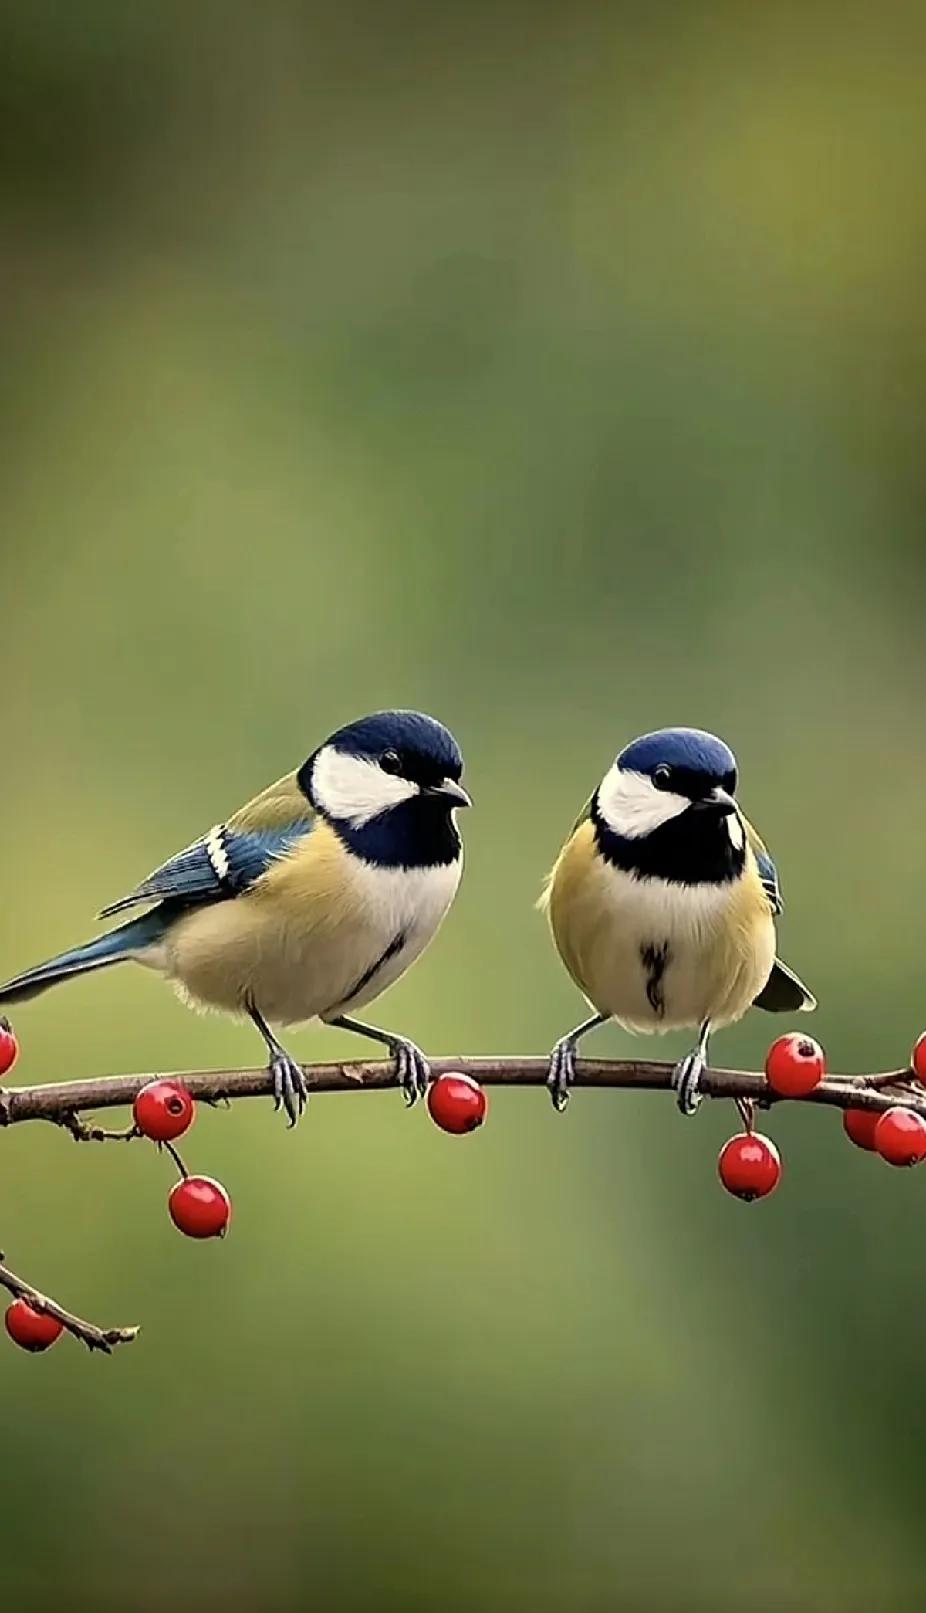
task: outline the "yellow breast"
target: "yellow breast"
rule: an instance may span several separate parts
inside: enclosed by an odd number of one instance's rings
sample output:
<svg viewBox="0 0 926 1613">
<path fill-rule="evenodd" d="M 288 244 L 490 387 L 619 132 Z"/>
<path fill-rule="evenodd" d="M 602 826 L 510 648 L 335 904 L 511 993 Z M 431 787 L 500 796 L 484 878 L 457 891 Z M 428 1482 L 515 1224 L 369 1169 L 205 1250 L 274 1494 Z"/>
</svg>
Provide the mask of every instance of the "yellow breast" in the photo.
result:
<svg viewBox="0 0 926 1613">
<path fill-rule="evenodd" d="M 402 974 L 433 936 L 456 890 L 460 866 L 425 870 L 377 869 L 350 854 L 331 826 L 322 821 L 244 895 L 194 911 L 175 925 L 166 942 L 166 971 L 194 1003 L 242 1014 L 251 1003 L 268 1019 L 282 1025 L 320 1017 L 328 1019 L 371 1000 Z"/>
<path fill-rule="evenodd" d="M 555 942 L 566 967 L 595 1010 L 629 1026 L 650 1031 L 700 1024 L 705 1018 L 721 1024 L 741 1017 L 765 983 L 774 961 L 775 936 L 772 914 L 750 852 L 742 878 L 724 885 L 687 885 L 629 874 L 608 864 L 597 851 L 593 823 L 582 823 L 561 852 L 550 878 L 545 897 Z"/>
</svg>

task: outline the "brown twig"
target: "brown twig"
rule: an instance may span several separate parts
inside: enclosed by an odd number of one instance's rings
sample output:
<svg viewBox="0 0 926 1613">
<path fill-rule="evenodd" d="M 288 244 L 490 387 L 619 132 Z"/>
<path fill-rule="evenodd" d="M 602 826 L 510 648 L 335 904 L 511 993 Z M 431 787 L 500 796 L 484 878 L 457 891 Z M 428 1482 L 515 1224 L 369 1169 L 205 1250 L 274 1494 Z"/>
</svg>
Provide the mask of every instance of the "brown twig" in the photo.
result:
<svg viewBox="0 0 926 1613">
<path fill-rule="evenodd" d="M 134 1128 L 110 1134 L 79 1119 L 81 1111 L 130 1105 L 145 1083 L 160 1077 L 150 1074 L 126 1074 L 0 1090 L 0 1127 L 38 1119 L 64 1126 L 82 1140 L 129 1139 Z M 848 1076 L 830 1075 L 804 1099 L 788 1100 L 841 1108 L 856 1107 L 879 1112 L 901 1102 L 926 1118 L 926 1089 L 916 1082 L 912 1071 L 907 1068 L 873 1075 Z M 575 1086 L 585 1088 L 667 1091 L 671 1086 L 673 1063 L 637 1060 L 582 1060 L 578 1066 Z M 441 1057 L 431 1062 L 433 1076 L 452 1071 L 465 1072 L 484 1084 L 495 1086 L 543 1086 L 548 1066 L 545 1058 L 513 1057 Z M 198 1101 L 214 1104 L 224 1100 L 270 1096 L 273 1087 L 267 1068 L 185 1072 L 175 1076 Z M 351 1092 L 383 1090 L 397 1086 L 392 1062 L 355 1062 L 306 1065 L 302 1069 L 310 1092 Z M 701 1090 L 711 1098 L 751 1100 L 764 1107 L 780 1101 L 770 1089 L 762 1073 L 711 1068 L 705 1072 Z"/>
<path fill-rule="evenodd" d="M 140 1330 L 138 1326 L 124 1328 L 102 1329 L 66 1310 L 55 1301 L 37 1290 L 14 1273 L 5 1264 L 5 1257 L 0 1252 L 0 1284 L 17 1298 L 24 1299 L 33 1310 L 50 1315 L 59 1321 L 67 1331 L 86 1345 L 89 1350 L 98 1350 L 110 1355 L 116 1345 L 132 1342 Z"/>
</svg>

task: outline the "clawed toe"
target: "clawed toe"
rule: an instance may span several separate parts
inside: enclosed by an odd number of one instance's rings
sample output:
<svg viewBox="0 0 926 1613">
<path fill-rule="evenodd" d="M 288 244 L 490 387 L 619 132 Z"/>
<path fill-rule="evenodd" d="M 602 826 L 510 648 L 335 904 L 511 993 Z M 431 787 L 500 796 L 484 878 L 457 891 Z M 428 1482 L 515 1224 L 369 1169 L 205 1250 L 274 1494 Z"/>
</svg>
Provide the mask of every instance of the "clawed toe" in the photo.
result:
<svg viewBox="0 0 926 1613">
<path fill-rule="evenodd" d="M 396 1039 L 393 1046 L 396 1076 L 402 1089 L 407 1107 L 412 1107 L 425 1094 L 430 1078 L 430 1068 L 422 1051 L 413 1043 L 405 1039 Z"/>
<path fill-rule="evenodd" d="M 271 1059 L 270 1068 L 273 1084 L 274 1109 L 278 1111 L 282 1108 L 287 1116 L 290 1129 L 295 1126 L 304 1110 L 308 1097 L 308 1090 L 301 1067 L 281 1049 Z"/>
<path fill-rule="evenodd" d="M 672 1084 L 677 1096 L 677 1105 L 682 1115 L 691 1116 L 696 1112 L 702 1100 L 701 1083 L 705 1068 L 704 1061 L 699 1052 L 692 1052 L 680 1061 L 673 1071 Z"/>
<path fill-rule="evenodd" d="M 565 1110 L 569 1101 L 571 1087 L 575 1079 L 576 1058 L 575 1049 L 571 1042 L 564 1040 L 555 1045 L 551 1056 L 547 1079 L 547 1085 L 554 1108 L 559 1114 Z"/>
<path fill-rule="evenodd" d="M 279 1043 L 262 1015 L 253 1003 L 247 1003 L 246 1011 L 259 1031 L 270 1055 L 269 1072 L 271 1077 L 274 1106 L 275 1111 L 285 1110 L 290 1128 L 295 1126 L 305 1107 L 309 1094 L 302 1068 L 291 1058 Z"/>
</svg>

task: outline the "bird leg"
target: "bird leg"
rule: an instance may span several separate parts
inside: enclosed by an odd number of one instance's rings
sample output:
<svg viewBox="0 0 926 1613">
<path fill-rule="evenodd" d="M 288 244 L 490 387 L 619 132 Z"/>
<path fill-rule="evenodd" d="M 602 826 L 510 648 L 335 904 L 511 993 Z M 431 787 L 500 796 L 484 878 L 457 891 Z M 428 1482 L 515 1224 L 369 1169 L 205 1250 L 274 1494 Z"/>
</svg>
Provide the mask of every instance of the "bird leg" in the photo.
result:
<svg viewBox="0 0 926 1613">
<path fill-rule="evenodd" d="M 696 1047 L 676 1065 L 672 1075 L 671 1084 L 677 1095 L 677 1106 L 683 1115 L 689 1116 L 695 1113 L 702 1099 L 701 1083 L 709 1055 L 710 1021 L 706 1020 L 701 1026 Z"/>
<path fill-rule="evenodd" d="M 576 1049 L 580 1038 L 593 1029 L 607 1022 L 608 1015 L 596 1014 L 556 1042 L 551 1054 L 546 1083 L 548 1087 L 554 1108 L 560 1113 L 565 1110 L 570 1094 L 569 1090 L 574 1082 L 576 1070 Z"/>
<path fill-rule="evenodd" d="M 406 1105 L 411 1108 L 424 1094 L 430 1079 L 430 1069 L 422 1050 L 409 1039 L 379 1029 L 345 1016 L 341 1016 L 327 1022 L 333 1026 L 347 1030 L 374 1040 L 389 1048 L 394 1060 L 396 1077 L 404 1093 Z"/>
<path fill-rule="evenodd" d="M 291 1057 L 277 1039 L 256 1007 L 249 1005 L 247 1009 L 249 1016 L 264 1040 L 270 1055 L 269 1068 L 273 1082 L 274 1110 L 279 1111 L 281 1107 L 286 1111 L 290 1129 L 295 1126 L 305 1107 L 308 1097 L 308 1090 L 301 1067 Z"/>
</svg>

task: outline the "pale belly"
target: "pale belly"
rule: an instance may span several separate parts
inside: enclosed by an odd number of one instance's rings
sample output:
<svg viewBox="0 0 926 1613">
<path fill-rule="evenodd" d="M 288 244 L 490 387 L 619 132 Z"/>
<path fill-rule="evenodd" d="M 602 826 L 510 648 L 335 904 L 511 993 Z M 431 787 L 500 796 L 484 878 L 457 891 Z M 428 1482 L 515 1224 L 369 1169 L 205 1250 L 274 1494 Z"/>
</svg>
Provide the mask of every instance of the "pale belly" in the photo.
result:
<svg viewBox="0 0 926 1613">
<path fill-rule="evenodd" d="M 708 1019 L 717 1026 L 741 1018 L 763 987 L 775 960 L 774 922 L 758 885 L 744 880 L 724 886 L 680 886 L 656 880 L 639 880 L 598 862 L 579 880 L 551 890 L 550 918 L 559 950 L 574 979 L 595 1009 L 632 1028 L 651 1032 L 698 1025 Z"/>
<path fill-rule="evenodd" d="M 271 900 L 259 891 L 192 912 L 172 929 L 160 958 L 150 960 L 174 980 L 183 995 L 197 1005 L 243 1015 L 252 1004 L 270 1021 L 283 1025 L 319 1018 L 329 1019 L 371 1001 L 404 973 L 432 939 L 455 893 L 461 871 L 458 865 L 425 870 L 383 870 L 361 865 L 337 870 L 344 888 L 328 889 L 323 900 L 300 900 L 298 885 Z"/>
</svg>

